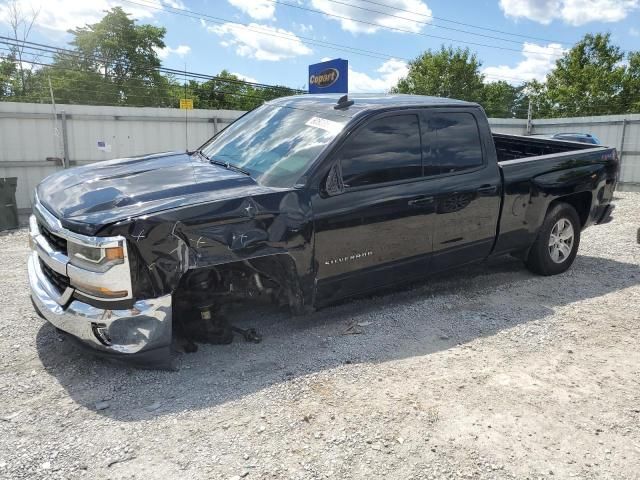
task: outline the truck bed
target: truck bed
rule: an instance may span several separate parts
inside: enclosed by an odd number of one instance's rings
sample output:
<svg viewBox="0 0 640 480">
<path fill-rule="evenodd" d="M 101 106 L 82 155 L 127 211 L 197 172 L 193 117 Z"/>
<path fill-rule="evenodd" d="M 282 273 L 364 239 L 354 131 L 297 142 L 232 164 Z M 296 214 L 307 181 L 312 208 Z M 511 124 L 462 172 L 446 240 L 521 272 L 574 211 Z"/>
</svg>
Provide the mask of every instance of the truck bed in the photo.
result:
<svg viewBox="0 0 640 480">
<path fill-rule="evenodd" d="M 560 140 L 493 133 L 499 168 L 507 191 L 511 186 L 524 182 L 528 183 L 536 179 L 540 181 L 547 181 L 559 175 L 565 170 L 572 170 L 572 183 L 582 178 L 580 174 L 589 176 L 594 168 L 607 167 L 608 170 L 617 168 L 617 157 L 615 148 Z M 563 177 L 563 182 L 569 180 Z"/>
<path fill-rule="evenodd" d="M 572 194 L 571 202 L 578 211 L 584 212 L 583 227 L 602 219 L 613 196 L 618 170 L 616 148 L 551 139 L 501 134 L 492 134 L 495 144 L 500 172 L 503 182 L 503 205 L 498 234 L 494 252 L 501 253 L 512 251 L 515 246 L 531 244 L 535 238 L 545 215 L 548 204 L 545 197 Z"/>
<path fill-rule="evenodd" d="M 606 148 L 601 146 L 537 137 L 492 133 L 497 155 L 498 162 L 563 153 L 598 148 L 602 149 Z"/>
</svg>

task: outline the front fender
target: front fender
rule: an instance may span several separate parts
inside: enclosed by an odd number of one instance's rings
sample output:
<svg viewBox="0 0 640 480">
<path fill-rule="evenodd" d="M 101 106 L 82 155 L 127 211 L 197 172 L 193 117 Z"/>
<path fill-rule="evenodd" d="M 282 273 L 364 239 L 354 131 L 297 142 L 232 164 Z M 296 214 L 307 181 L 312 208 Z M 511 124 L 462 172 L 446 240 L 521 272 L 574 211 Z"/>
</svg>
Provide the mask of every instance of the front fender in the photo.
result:
<svg viewBox="0 0 640 480">
<path fill-rule="evenodd" d="M 135 298 L 150 298 L 173 293 L 179 285 L 182 278 L 188 271 L 276 255 L 286 255 L 292 259 L 305 296 L 312 295 L 313 261 L 313 224 L 310 201 L 303 191 L 287 190 L 249 197 L 231 199 L 166 211 L 157 214 L 132 219 L 113 226 L 110 231 L 124 235 L 129 241 L 131 251 L 137 260 L 131 263 Z"/>
</svg>

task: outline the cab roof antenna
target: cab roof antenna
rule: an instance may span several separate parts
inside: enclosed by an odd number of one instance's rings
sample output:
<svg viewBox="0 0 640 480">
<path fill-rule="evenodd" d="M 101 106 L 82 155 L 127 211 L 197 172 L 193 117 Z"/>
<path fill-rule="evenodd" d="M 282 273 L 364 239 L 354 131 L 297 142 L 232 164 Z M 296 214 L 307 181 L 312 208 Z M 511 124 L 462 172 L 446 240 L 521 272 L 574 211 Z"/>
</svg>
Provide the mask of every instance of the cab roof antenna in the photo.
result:
<svg viewBox="0 0 640 480">
<path fill-rule="evenodd" d="M 337 103 L 334 107 L 334 109 L 339 110 L 346 109 L 351 106 L 355 103 L 353 100 L 348 100 L 348 95 L 344 95 L 339 98 Z"/>
</svg>

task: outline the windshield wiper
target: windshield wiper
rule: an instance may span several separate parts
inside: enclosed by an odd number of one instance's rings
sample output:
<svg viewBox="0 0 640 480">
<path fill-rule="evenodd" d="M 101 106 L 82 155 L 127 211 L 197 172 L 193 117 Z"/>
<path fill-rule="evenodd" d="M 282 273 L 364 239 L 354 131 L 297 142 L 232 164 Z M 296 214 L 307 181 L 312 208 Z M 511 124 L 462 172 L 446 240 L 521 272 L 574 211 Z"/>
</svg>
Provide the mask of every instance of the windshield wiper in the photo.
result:
<svg viewBox="0 0 640 480">
<path fill-rule="evenodd" d="M 213 164 L 222 166 L 228 169 L 234 170 L 238 172 L 242 173 L 248 176 L 251 176 L 250 172 L 236 165 L 235 165 L 228 162 L 219 161 L 221 160 L 210 159 L 209 161 Z"/>
<path fill-rule="evenodd" d="M 212 164 L 224 167 L 224 168 L 236 171 L 246 175 L 251 176 L 250 172 L 236 165 L 226 162 L 212 158 L 207 157 L 202 151 L 198 151 L 199 154 L 205 158 Z"/>
<path fill-rule="evenodd" d="M 209 161 L 209 157 L 207 155 L 206 156 L 202 150 L 196 150 L 195 153 L 196 153 L 204 159 L 208 161 Z"/>
</svg>

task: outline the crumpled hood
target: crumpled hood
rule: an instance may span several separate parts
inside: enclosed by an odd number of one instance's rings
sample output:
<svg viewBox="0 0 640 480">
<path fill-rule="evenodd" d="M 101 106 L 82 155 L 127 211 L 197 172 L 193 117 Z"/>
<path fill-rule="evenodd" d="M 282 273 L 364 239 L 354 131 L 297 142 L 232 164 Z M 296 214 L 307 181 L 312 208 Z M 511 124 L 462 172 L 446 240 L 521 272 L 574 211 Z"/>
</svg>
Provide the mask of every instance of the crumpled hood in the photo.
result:
<svg viewBox="0 0 640 480">
<path fill-rule="evenodd" d="M 211 164 L 196 155 L 191 156 L 186 153 L 169 152 L 140 157 L 112 160 L 61 171 L 44 179 L 37 188 L 38 200 L 66 226 L 81 233 L 94 234 L 103 226 L 122 220 L 163 210 L 227 198 L 236 198 L 270 192 L 277 189 L 260 186 L 249 176 Z"/>
</svg>

